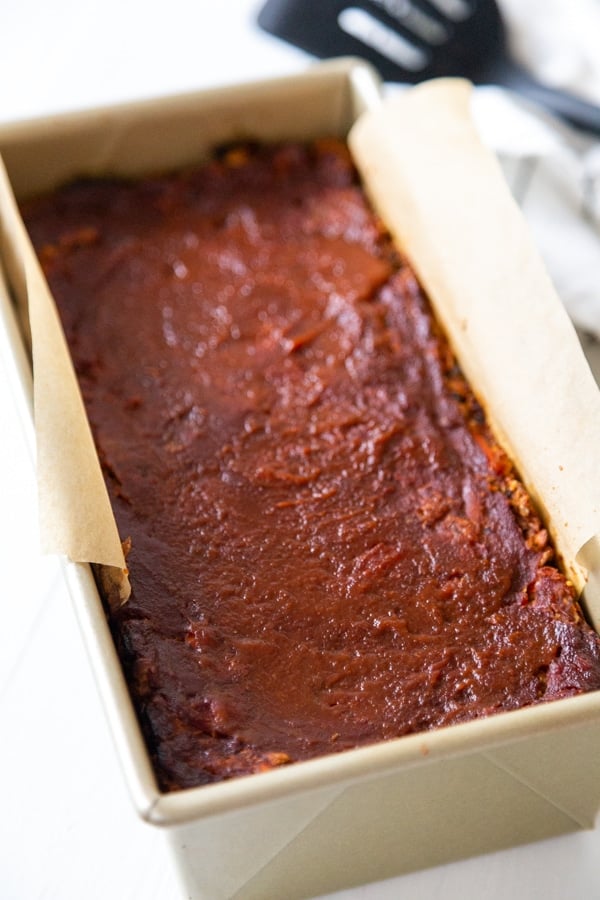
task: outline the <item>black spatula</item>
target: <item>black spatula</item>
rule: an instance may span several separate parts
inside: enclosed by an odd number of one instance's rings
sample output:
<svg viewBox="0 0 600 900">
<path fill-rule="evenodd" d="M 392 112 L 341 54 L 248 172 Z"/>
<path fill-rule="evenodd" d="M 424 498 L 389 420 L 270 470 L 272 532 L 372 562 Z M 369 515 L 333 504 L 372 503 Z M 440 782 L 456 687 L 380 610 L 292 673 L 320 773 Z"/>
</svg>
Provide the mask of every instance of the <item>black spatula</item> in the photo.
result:
<svg viewBox="0 0 600 900">
<path fill-rule="evenodd" d="M 600 135 L 600 108 L 571 94 L 542 85 L 512 61 L 507 52 L 504 24 L 495 0 L 268 0 L 258 16 L 259 25 L 265 30 L 321 58 L 349 55 L 359 56 L 372 62 L 385 80 L 415 83 L 429 78 L 449 75 L 466 77 L 477 84 L 497 84 L 513 89 L 579 128 Z"/>
</svg>

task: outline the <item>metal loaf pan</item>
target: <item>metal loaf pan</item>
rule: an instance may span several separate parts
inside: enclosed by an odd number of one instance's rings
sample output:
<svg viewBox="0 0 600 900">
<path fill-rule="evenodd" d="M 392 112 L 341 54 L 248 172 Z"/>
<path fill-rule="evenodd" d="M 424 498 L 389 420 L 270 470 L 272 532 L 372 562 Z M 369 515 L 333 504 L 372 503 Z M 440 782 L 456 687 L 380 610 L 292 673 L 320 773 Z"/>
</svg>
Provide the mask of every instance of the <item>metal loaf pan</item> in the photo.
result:
<svg viewBox="0 0 600 900">
<path fill-rule="evenodd" d="M 145 821 L 164 828 L 178 863 L 185 895 L 194 898 L 302 898 L 472 855 L 593 826 L 600 801 L 600 694 L 596 693 L 397 740 L 219 784 L 166 794 L 158 790 L 89 565 L 66 563 L 68 584 L 133 803 Z M 17 197 L 50 188 L 81 172 L 134 174 L 189 164 L 225 141 L 245 137 L 265 140 L 346 134 L 358 114 L 379 102 L 379 83 L 369 66 L 351 59 L 315 66 L 300 76 L 10 125 L 0 128 L 0 148 Z M 12 295 L 21 289 L 13 277 Z"/>
</svg>

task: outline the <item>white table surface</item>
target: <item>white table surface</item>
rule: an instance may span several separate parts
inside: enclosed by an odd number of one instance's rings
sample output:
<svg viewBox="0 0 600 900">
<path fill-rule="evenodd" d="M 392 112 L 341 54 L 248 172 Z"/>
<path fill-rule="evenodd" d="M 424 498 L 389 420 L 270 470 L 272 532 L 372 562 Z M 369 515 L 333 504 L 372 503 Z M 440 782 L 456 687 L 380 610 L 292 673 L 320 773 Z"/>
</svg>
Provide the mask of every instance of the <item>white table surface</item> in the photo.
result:
<svg viewBox="0 0 600 900">
<path fill-rule="evenodd" d="M 2 784 L 0 891 L 1 900 L 181 900 L 163 834 L 137 820 L 123 783 L 58 562 L 37 553 L 35 490 L 32 458 L 14 397 L 13 373 L 4 342 L 0 342 L 0 550 L 2 621 L 0 632 L 0 776 Z M 60 111 L 300 70 L 307 65 L 308 57 L 258 32 L 252 21 L 259 4 L 253 0 L 178 0 L 159 4 L 149 0 L 53 0 L 0 0 L 0 122 Z M 527 899 L 600 898 L 600 829 L 437 868 L 335 894 L 336 900 L 388 900 L 395 898 Z"/>
</svg>

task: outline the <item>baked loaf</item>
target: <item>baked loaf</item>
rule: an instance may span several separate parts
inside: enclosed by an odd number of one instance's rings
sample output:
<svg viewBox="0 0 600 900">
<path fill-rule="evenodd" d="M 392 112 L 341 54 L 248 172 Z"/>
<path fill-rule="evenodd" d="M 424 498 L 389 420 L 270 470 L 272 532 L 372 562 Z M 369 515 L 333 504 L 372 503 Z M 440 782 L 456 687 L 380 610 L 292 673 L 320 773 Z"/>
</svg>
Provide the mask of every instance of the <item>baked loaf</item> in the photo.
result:
<svg viewBox="0 0 600 900">
<path fill-rule="evenodd" d="M 556 567 L 546 531 L 459 370 L 410 267 L 400 258 L 365 199 L 346 149 L 326 139 L 308 146 L 236 147 L 196 170 L 131 182 L 99 180 L 77 182 L 26 206 L 24 216 L 57 302 L 76 367 L 120 532 L 130 538 L 131 600 L 107 612 L 162 788 L 183 788 L 600 688 L 600 640 L 583 619 L 571 585 Z"/>
</svg>

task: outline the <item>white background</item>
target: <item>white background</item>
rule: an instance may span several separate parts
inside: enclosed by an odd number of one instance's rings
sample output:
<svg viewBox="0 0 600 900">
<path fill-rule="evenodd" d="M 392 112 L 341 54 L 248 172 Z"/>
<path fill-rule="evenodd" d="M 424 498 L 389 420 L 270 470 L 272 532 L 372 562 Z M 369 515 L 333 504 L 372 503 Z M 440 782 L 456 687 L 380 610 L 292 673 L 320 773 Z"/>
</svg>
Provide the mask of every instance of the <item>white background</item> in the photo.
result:
<svg viewBox="0 0 600 900">
<path fill-rule="evenodd" d="M 39 557 L 36 544 L 34 468 L 24 425 L 15 402 L 16 386 L 5 339 L 0 336 L 0 599 L 0 776 L 2 787 L 0 826 L 0 900 L 181 900 L 162 833 L 138 821 L 125 791 L 57 560 Z M 258 32 L 252 22 L 259 4 L 250 0 L 174 0 L 158 4 L 152 0 L 53 0 L 0 0 L 0 121 L 154 95 L 304 69 L 309 57 Z M 391 900 L 395 898 L 474 898 L 527 900 L 600 897 L 600 833 L 598 829 L 339 893 L 336 900 Z"/>
</svg>

